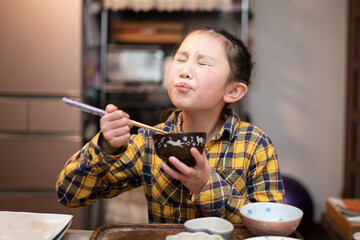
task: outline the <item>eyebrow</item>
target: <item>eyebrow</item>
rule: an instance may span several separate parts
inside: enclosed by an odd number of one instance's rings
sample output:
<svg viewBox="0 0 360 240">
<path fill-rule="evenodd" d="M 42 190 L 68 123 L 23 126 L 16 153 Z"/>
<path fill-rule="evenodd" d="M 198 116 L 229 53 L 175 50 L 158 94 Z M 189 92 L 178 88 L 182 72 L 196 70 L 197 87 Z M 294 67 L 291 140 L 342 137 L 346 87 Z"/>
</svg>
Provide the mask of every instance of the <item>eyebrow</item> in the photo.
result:
<svg viewBox="0 0 360 240">
<path fill-rule="evenodd" d="M 211 61 L 216 61 L 216 59 L 208 55 L 204 55 L 200 54 L 198 57 L 198 59 L 210 60 Z"/>
<path fill-rule="evenodd" d="M 188 53 L 184 51 L 178 51 L 178 53 L 177 51 L 175 55 L 178 55 L 187 57 L 188 55 Z"/>
<path fill-rule="evenodd" d="M 206 55 L 200 54 L 199 56 L 198 54 L 198 59 L 210 60 L 211 61 L 216 61 L 216 59 L 208 55 Z M 178 55 L 188 57 L 189 53 L 188 55 L 188 52 L 184 51 L 179 51 L 175 54 Z"/>
</svg>

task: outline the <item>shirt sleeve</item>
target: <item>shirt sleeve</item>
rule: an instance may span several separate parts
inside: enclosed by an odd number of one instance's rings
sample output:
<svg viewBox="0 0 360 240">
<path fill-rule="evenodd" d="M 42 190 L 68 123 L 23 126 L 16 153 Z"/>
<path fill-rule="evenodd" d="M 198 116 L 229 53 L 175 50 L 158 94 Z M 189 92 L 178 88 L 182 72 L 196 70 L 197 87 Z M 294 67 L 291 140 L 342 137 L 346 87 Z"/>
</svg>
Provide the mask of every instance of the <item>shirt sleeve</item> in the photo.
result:
<svg viewBox="0 0 360 240">
<path fill-rule="evenodd" d="M 58 177 L 56 187 L 58 201 L 62 204 L 68 207 L 73 207 L 86 206 L 94 203 L 97 199 L 114 197 L 120 193 L 141 185 L 141 161 L 137 161 L 141 156 L 141 148 L 138 148 L 133 139 L 142 137 L 134 135 L 125 146 L 120 148 L 117 155 L 110 155 L 102 152 L 98 144 L 98 140 L 100 136 L 100 132 L 78 152 L 73 155 L 66 163 Z"/>
<path fill-rule="evenodd" d="M 189 198 L 188 203 L 192 204 L 203 216 L 219 216 L 228 220 L 233 223 L 241 223 L 240 208 L 247 203 L 256 202 L 283 202 L 284 193 L 282 180 L 278 165 L 277 157 L 275 151 L 272 145 L 265 145 L 259 144 L 251 159 L 249 159 L 249 165 L 246 174 L 242 175 L 243 169 L 233 169 L 226 174 L 217 171 L 212 169 L 211 175 L 203 190 L 196 196 Z M 244 182 L 244 188 L 239 190 L 234 187 L 236 181 L 240 181 Z M 245 175 L 247 179 L 240 179 Z"/>
</svg>

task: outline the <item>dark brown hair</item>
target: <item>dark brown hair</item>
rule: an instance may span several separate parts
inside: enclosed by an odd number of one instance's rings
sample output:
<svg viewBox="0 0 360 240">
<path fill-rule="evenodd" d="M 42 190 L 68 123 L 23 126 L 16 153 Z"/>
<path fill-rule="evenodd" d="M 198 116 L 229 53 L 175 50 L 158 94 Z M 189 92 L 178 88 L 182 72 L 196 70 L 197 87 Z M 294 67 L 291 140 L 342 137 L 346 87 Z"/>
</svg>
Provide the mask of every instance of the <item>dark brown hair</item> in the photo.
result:
<svg viewBox="0 0 360 240">
<path fill-rule="evenodd" d="M 228 83 L 232 81 L 240 82 L 246 84 L 248 87 L 250 84 L 251 74 L 253 66 L 252 58 L 250 53 L 243 41 L 238 38 L 234 35 L 224 29 L 220 29 L 210 26 L 202 27 L 195 29 L 187 34 L 179 44 L 175 47 L 174 52 L 176 53 L 187 36 L 197 31 L 205 31 L 211 33 L 217 34 L 224 38 L 224 48 L 230 68 L 230 73 L 228 79 Z M 160 118 L 163 123 L 167 118 L 176 108 L 171 108 L 164 111 Z M 228 110 L 229 103 L 226 103 L 223 109 L 221 116 L 224 120 L 226 113 Z"/>
<path fill-rule="evenodd" d="M 205 31 L 217 34 L 221 36 L 225 39 L 224 44 L 224 49 L 227 56 L 228 61 L 230 68 L 230 73 L 228 81 L 235 81 L 244 83 L 248 86 L 250 85 L 250 81 L 253 64 L 250 52 L 246 46 L 241 40 L 231 33 L 224 29 L 220 29 L 210 26 L 205 27 L 201 27 L 194 30 L 188 33 L 184 38 L 177 46 L 175 50 L 177 51 L 186 37 L 192 33 L 198 31 Z"/>
</svg>

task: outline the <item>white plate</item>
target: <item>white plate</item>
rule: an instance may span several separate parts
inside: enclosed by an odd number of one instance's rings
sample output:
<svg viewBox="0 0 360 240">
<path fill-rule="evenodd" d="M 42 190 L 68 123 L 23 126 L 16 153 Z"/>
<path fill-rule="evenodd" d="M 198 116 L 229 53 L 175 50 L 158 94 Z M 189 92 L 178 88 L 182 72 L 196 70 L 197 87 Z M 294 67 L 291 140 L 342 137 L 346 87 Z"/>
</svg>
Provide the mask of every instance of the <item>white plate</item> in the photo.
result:
<svg viewBox="0 0 360 240">
<path fill-rule="evenodd" d="M 57 236 L 52 239 L 54 240 L 60 240 L 64 235 L 70 226 L 72 222 L 72 220 L 70 220 L 68 224 L 56 235 Z"/>
<path fill-rule="evenodd" d="M 64 234 L 69 227 L 71 223 L 73 217 L 72 215 L 58 214 L 33 213 L 27 212 L 22 212 L 0 211 L 0 240 L 22 239 L 37 240 L 45 240 L 60 239 Z"/>
</svg>

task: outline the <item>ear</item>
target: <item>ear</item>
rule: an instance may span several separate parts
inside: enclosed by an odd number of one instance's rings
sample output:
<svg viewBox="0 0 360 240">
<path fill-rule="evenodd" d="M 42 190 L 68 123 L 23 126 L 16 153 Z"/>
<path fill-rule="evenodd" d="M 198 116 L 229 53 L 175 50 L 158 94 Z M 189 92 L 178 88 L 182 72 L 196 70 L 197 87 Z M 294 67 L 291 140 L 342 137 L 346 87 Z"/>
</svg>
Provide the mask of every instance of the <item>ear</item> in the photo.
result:
<svg viewBox="0 0 360 240">
<path fill-rule="evenodd" d="M 244 97 L 248 90 L 248 88 L 246 84 L 238 82 L 233 82 L 228 85 L 227 90 L 224 96 L 223 95 L 223 100 L 227 103 L 232 103 L 236 102 L 242 98 Z"/>
</svg>

